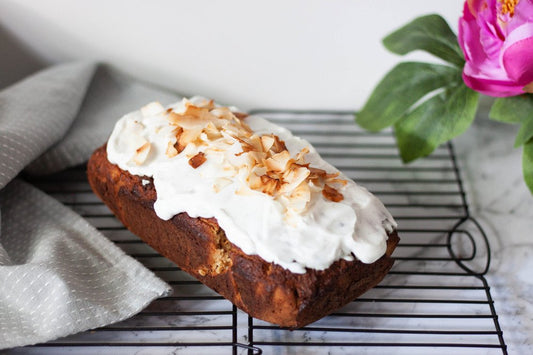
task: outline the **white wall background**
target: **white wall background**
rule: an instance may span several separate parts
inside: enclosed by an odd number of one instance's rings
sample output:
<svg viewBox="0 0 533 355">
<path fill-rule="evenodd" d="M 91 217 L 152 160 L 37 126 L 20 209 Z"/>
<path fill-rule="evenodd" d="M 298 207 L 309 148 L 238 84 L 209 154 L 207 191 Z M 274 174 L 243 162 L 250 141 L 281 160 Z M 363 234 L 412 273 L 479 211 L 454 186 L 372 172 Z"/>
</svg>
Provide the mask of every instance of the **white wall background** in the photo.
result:
<svg viewBox="0 0 533 355">
<path fill-rule="evenodd" d="M 264 1 L 230 0 L 226 1 L 173 1 L 169 0 L 129 1 L 94 0 L 88 1 L 58 0 L 0 0 L 0 68 L 4 72 L 1 87 L 47 64 L 80 59 L 96 60 L 108 62 L 137 77 L 166 86 L 187 94 L 199 94 L 242 107 L 319 108 L 357 109 L 362 105 L 376 83 L 400 58 L 387 52 L 381 44 L 381 39 L 391 31 L 419 15 L 437 12 L 444 16 L 455 31 L 463 2 L 459 0 L 396 0 Z M 416 55 L 408 58 L 425 59 L 429 57 Z"/>
</svg>

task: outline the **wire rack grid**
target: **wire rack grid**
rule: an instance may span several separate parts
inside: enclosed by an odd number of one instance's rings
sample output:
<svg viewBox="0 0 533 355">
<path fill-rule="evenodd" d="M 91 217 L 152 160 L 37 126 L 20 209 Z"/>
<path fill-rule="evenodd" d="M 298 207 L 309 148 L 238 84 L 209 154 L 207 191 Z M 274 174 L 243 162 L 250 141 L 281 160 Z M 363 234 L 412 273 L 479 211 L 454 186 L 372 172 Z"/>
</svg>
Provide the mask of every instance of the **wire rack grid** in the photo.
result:
<svg viewBox="0 0 533 355">
<path fill-rule="evenodd" d="M 490 247 L 484 231 L 470 214 L 452 143 L 441 146 L 431 155 L 410 165 L 402 164 L 397 152 L 392 132 L 368 133 L 357 127 L 350 112 L 330 111 L 285 111 L 257 110 L 253 112 L 286 127 L 315 146 L 323 157 L 357 182 L 376 194 L 385 204 L 398 222 L 401 241 L 394 254 L 396 261 L 392 270 L 379 285 L 337 312 L 299 330 L 289 331 L 250 317 L 165 259 L 124 228 L 90 190 L 83 166 L 51 176 L 30 181 L 82 215 L 127 253 L 137 259 L 170 284 L 174 290 L 173 295 L 157 300 L 136 316 L 123 322 L 36 346 L 14 349 L 12 353 L 85 354 L 204 354 L 322 354 L 326 353 L 345 354 L 361 353 L 368 354 L 443 354 L 455 351 L 472 354 L 507 354 L 506 347 L 488 284 L 484 276 L 490 265 Z"/>
</svg>

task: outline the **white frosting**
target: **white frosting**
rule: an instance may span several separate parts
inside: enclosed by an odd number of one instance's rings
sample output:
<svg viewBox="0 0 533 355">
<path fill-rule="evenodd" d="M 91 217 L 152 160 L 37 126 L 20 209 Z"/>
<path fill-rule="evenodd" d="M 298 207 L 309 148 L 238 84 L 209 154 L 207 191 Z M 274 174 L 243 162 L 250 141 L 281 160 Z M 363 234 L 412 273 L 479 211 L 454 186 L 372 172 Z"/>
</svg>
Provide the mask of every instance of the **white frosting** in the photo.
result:
<svg viewBox="0 0 533 355">
<path fill-rule="evenodd" d="M 247 182 L 245 169 L 237 169 L 246 163 L 246 154 L 235 155 L 242 152 L 242 145 L 230 136 L 224 137 L 233 142 L 230 146 L 218 146 L 211 141 L 202 146 L 188 144 L 182 152 L 170 158 L 166 153 L 169 142 L 176 142 L 175 132 L 167 117 L 166 108 L 157 103 L 152 103 L 135 112 L 127 114 L 117 122 L 107 146 L 108 160 L 134 175 L 153 177 L 157 198 L 154 207 L 156 214 L 165 221 L 184 211 L 192 217 L 215 217 L 229 240 L 248 254 L 256 254 L 269 262 L 274 262 L 295 273 L 305 273 L 306 268 L 323 270 L 339 259 L 353 260 L 353 255 L 365 263 L 373 263 L 385 253 L 387 236 L 397 225 L 380 200 L 341 173 L 340 178 L 347 180 L 347 185 L 336 188 L 345 197 L 339 202 L 333 202 L 323 197 L 320 191 L 313 190 L 310 200 L 303 211 L 288 210 L 282 201 L 262 192 L 250 189 Z M 331 173 L 339 171 L 325 162 L 308 142 L 292 135 L 289 131 L 262 118 L 251 115 L 244 120 L 256 134 L 275 134 L 284 141 L 292 157 L 306 147 L 310 150 L 304 159 L 313 166 Z M 151 145 L 147 158 L 141 164 L 135 161 L 136 150 L 148 141 Z M 189 159 L 200 151 L 205 152 L 206 162 L 194 169 L 189 163 Z M 187 99 L 170 106 L 176 112 L 184 112 Z M 189 102 L 200 102 L 202 98 L 194 98 Z"/>
</svg>

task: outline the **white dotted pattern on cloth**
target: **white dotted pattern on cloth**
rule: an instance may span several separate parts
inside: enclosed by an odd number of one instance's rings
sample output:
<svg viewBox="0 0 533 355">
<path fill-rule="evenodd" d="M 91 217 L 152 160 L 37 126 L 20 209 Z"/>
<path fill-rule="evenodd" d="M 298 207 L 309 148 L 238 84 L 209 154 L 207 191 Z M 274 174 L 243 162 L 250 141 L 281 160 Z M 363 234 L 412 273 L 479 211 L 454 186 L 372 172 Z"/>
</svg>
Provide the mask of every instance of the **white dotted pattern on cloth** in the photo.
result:
<svg viewBox="0 0 533 355">
<path fill-rule="evenodd" d="M 154 299 L 170 292 L 170 287 L 142 265 L 125 254 L 78 215 L 52 198 L 26 183 L 14 179 L 24 168 L 27 173 L 40 174 L 51 173 L 86 161 L 92 152 L 107 139 L 116 118 L 128 110 L 155 99 L 175 101 L 175 94 L 140 83 L 111 69 L 91 63 L 69 63 L 46 69 L 0 92 L 0 349 L 43 342 L 85 330 L 117 322 L 138 313 Z"/>
<path fill-rule="evenodd" d="M 4 253 L 0 252 L 0 286 L 0 348 L 25 344 L 29 335 L 37 342 L 97 327 L 128 318 L 146 306 L 149 301 L 169 292 L 168 286 L 135 260 L 127 256 L 111 242 L 104 238 L 91 225 L 54 199 L 25 183 L 15 180 L 0 192 L 0 209 L 2 213 L 2 231 L 0 238 Z M 6 251 L 9 258 L 1 257 Z M 21 239 L 21 234 L 27 238 Z"/>
<path fill-rule="evenodd" d="M 4 173 L 0 176 L 0 189 L 12 179 L 27 165 L 52 145 L 60 140 L 70 127 L 75 118 L 95 69 L 95 65 L 81 64 L 70 64 L 56 67 L 46 70 L 15 85 L 0 93 L 0 164 Z"/>
</svg>

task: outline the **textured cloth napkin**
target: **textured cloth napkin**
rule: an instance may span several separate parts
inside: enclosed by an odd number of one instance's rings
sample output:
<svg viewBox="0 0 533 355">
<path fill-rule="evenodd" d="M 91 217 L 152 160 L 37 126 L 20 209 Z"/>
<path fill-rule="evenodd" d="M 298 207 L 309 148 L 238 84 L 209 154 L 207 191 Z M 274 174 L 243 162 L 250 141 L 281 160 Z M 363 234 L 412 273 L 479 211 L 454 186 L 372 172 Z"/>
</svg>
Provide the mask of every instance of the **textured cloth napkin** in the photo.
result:
<svg viewBox="0 0 533 355">
<path fill-rule="evenodd" d="M 138 262 L 125 254 L 76 213 L 36 188 L 16 177 L 23 170 L 32 174 L 48 174 L 85 162 L 93 151 L 106 141 L 116 120 L 124 114 L 154 100 L 166 103 L 177 100 L 178 96 L 167 91 L 141 83 L 105 66 L 85 62 L 60 65 L 40 72 L 0 92 L 0 349 L 37 343 L 117 322 L 130 317 L 144 308 L 154 299 L 170 292 L 170 287 Z"/>
</svg>

